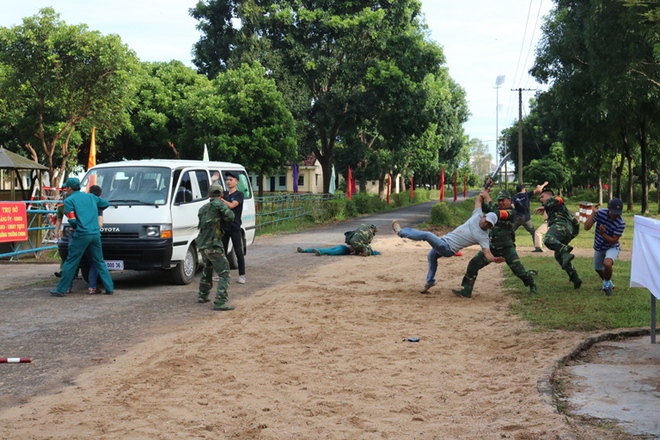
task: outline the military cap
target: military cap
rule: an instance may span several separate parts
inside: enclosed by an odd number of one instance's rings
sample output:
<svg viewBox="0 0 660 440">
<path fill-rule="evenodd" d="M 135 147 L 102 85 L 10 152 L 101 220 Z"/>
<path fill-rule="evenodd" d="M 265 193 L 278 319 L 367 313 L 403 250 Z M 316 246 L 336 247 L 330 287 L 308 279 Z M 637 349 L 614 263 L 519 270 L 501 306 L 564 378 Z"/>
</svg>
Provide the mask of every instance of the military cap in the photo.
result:
<svg viewBox="0 0 660 440">
<path fill-rule="evenodd" d="M 511 197 L 508 191 L 504 190 L 501 190 L 497 195 L 497 200 L 510 199 Z"/>
<path fill-rule="evenodd" d="M 221 196 L 224 191 L 224 189 L 221 184 L 215 183 L 209 187 L 209 195 L 212 197 L 216 197 Z"/>
<path fill-rule="evenodd" d="M 80 180 L 77 178 L 73 177 L 69 177 L 62 186 L 62 188 L 70 188 L 73 190 L 80 190 L 81 186 L 80 185 Z"/>
<path fill-rule="evenodd" d="M 370 225 L 370 229 L 372 229 L 373 230 L 374 234 L 378 232 L 378 228 L 373 224 Z"/>
</svg>

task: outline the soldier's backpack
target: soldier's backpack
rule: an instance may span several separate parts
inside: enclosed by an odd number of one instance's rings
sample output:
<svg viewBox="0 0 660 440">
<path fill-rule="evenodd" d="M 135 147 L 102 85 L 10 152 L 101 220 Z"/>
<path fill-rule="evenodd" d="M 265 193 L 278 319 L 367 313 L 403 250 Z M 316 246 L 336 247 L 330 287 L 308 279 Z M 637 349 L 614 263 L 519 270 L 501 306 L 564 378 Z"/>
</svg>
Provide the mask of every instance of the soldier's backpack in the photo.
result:
<svg viewBox="0 0 660 440">
<path fill-rule="evenodd" d="M 350 245 L 350 242 L 353 236 L 357 231 L 358 230 L 350 230 L 352 231 L 347 231 L 344 233 L 345 237 L 345 244 Z"/>
</svg>

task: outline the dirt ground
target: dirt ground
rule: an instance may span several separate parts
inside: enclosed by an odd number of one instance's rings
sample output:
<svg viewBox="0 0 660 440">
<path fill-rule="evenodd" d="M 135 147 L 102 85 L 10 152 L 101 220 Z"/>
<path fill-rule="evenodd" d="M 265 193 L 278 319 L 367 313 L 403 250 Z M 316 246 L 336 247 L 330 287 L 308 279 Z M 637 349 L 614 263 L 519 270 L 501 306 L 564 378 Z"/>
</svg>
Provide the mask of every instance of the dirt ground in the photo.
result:
<svg viewBox="0 0 660 440">
<path fill-rule="evenodd" d="M 255 291 L 251 296 L 233 301 L 236 310 L 198 319 L 194 324 L 141 344 L 110 363 L 90 368 L 60 393 L 40 397 L 0 413 L 0 433 L 3 438 L 34 439 L 286 439 L 550 439 L 605 438 L 593 428 L 574 426 L 537 391 L 537 380 L 548 375 L 555 361 L 568 353 L 589 334 L 557 331 L 539 332 L 507 311 L 512 298 L 503 290 L 500 266 L 492 265 L 481 271 L 472 301 L 454 296 L 450 289 L 459 285 L 469 258 L 478 250 L 473 247 L 463 251 L 464 256 L 440 260 L 439 282 L 428 294 L 419 294 L 425 278 L 428 246 L 389 235 L 377 238 L 374 245 L 383 255 L 371 257 L 319 257 L 291 252 L 291 265 L 304 258 L 327 258 L 327 263 L 319 273 L 303 273 L 276 289 Z"/>
</svg>

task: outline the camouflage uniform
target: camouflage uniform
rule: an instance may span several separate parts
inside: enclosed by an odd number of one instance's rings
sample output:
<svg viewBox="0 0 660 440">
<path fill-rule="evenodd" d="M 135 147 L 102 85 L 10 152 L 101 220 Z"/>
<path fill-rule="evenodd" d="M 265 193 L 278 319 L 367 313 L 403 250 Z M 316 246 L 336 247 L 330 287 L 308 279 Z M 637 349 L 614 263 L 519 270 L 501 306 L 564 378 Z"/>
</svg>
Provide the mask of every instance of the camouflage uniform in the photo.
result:
<svg viewBox="0 0 660 440">
<path fill-rule="evenodd" d="M 494 212 L 498 218 L 497 224 L 489 230 L 490 246 L 490 250 L 494 257 L 504 257 L 507 264 L 513 273 L 522 280 L 525 286 L 529 287 L 530 293 L 536 293 L 537 288 L 533 278 L 532 272 L 526 270 L 520 261 L 519 257 L 516 250 L 515 241 L 514 225 L 516 218 L 516 210 L 512 207 L 506 210 L 499 210 L 497 204 L 492 202 L 482 204 L 483 213 Z M 478 275 L 478 271 L 491 263 L 485 256 L 483 250 L 480 250 L 469 262 L 462 284 L 464 296 L 471 296 L 472 289 Z M 498 193 L 497 199 L 500 200 L 511 197 L 507 191 L 503 190 Z"/>
<path fill-rule="evenodd" d="M 235 215 L 223 202 L 217 199 L 218 195 L 222 194 L 222 186 L 214 184 L 210 187 L 211 198 L 210 202 L 201 208 L 198 213 L 199 222 L 198 226 L 199 232 L 197 244 L 203 259 L 204 266 L 199 287 L 198 302 L 208 302 L 210 293 L 213 286 L 213 270 L 217 272 L 219 278 L 214 305 L 215 310 L 226 310 L 230 308 L 226 305 L 228 300 L 227 289 L 230 280 L 229 269 L 229 263 L 226 257 L 222 242 L 223 233 L 222 224 L 233 221 Z"/>
<path fill-rule="evenodd" d="M 370 245 L 371 241 L 372 241 L 377 230 L 376 225 L 369 225 L 361 224 L 356 230 L 347 232 L 345 234 L 345 243 L 348 244 L 357 255 L 369 256 L 374 254 L 374 252 Z"/>
<path fill-rule="evenodd" d="M 573 247 L 567 244 L 579 234 L 579 223 L 573 214 L 569 212 L 562 198 L 558 196 L 554 196 L 545 201 L 543 206 L 548 217 L 548 230 L 544 239 L 544 243 L 549 249 L 553 250 L 555 259 L 566 273 L 569 275 L 569 279 L 577 290 L 581 286 L 582 282 L 571 262 L 574 257 L 571 253 Z"/>
</svg>

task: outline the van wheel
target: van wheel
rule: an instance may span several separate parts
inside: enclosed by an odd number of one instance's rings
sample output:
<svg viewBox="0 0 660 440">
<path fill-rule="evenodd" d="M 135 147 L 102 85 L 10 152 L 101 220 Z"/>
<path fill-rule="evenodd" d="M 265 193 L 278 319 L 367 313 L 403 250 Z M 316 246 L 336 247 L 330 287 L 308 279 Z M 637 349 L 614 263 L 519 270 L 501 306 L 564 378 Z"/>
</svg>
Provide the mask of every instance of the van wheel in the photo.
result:
<svg viewBox="0 0 660 440">
<path fill-rule="evenodd" d="M 187 250 L 184 261 L 180 262 L 173 270 L 173 282 L 178 285 L 186 285 L 191 283 L 195 275 L 198 266 L 197 257 L 197 252 L 193 244 Z"/>
</svg>

